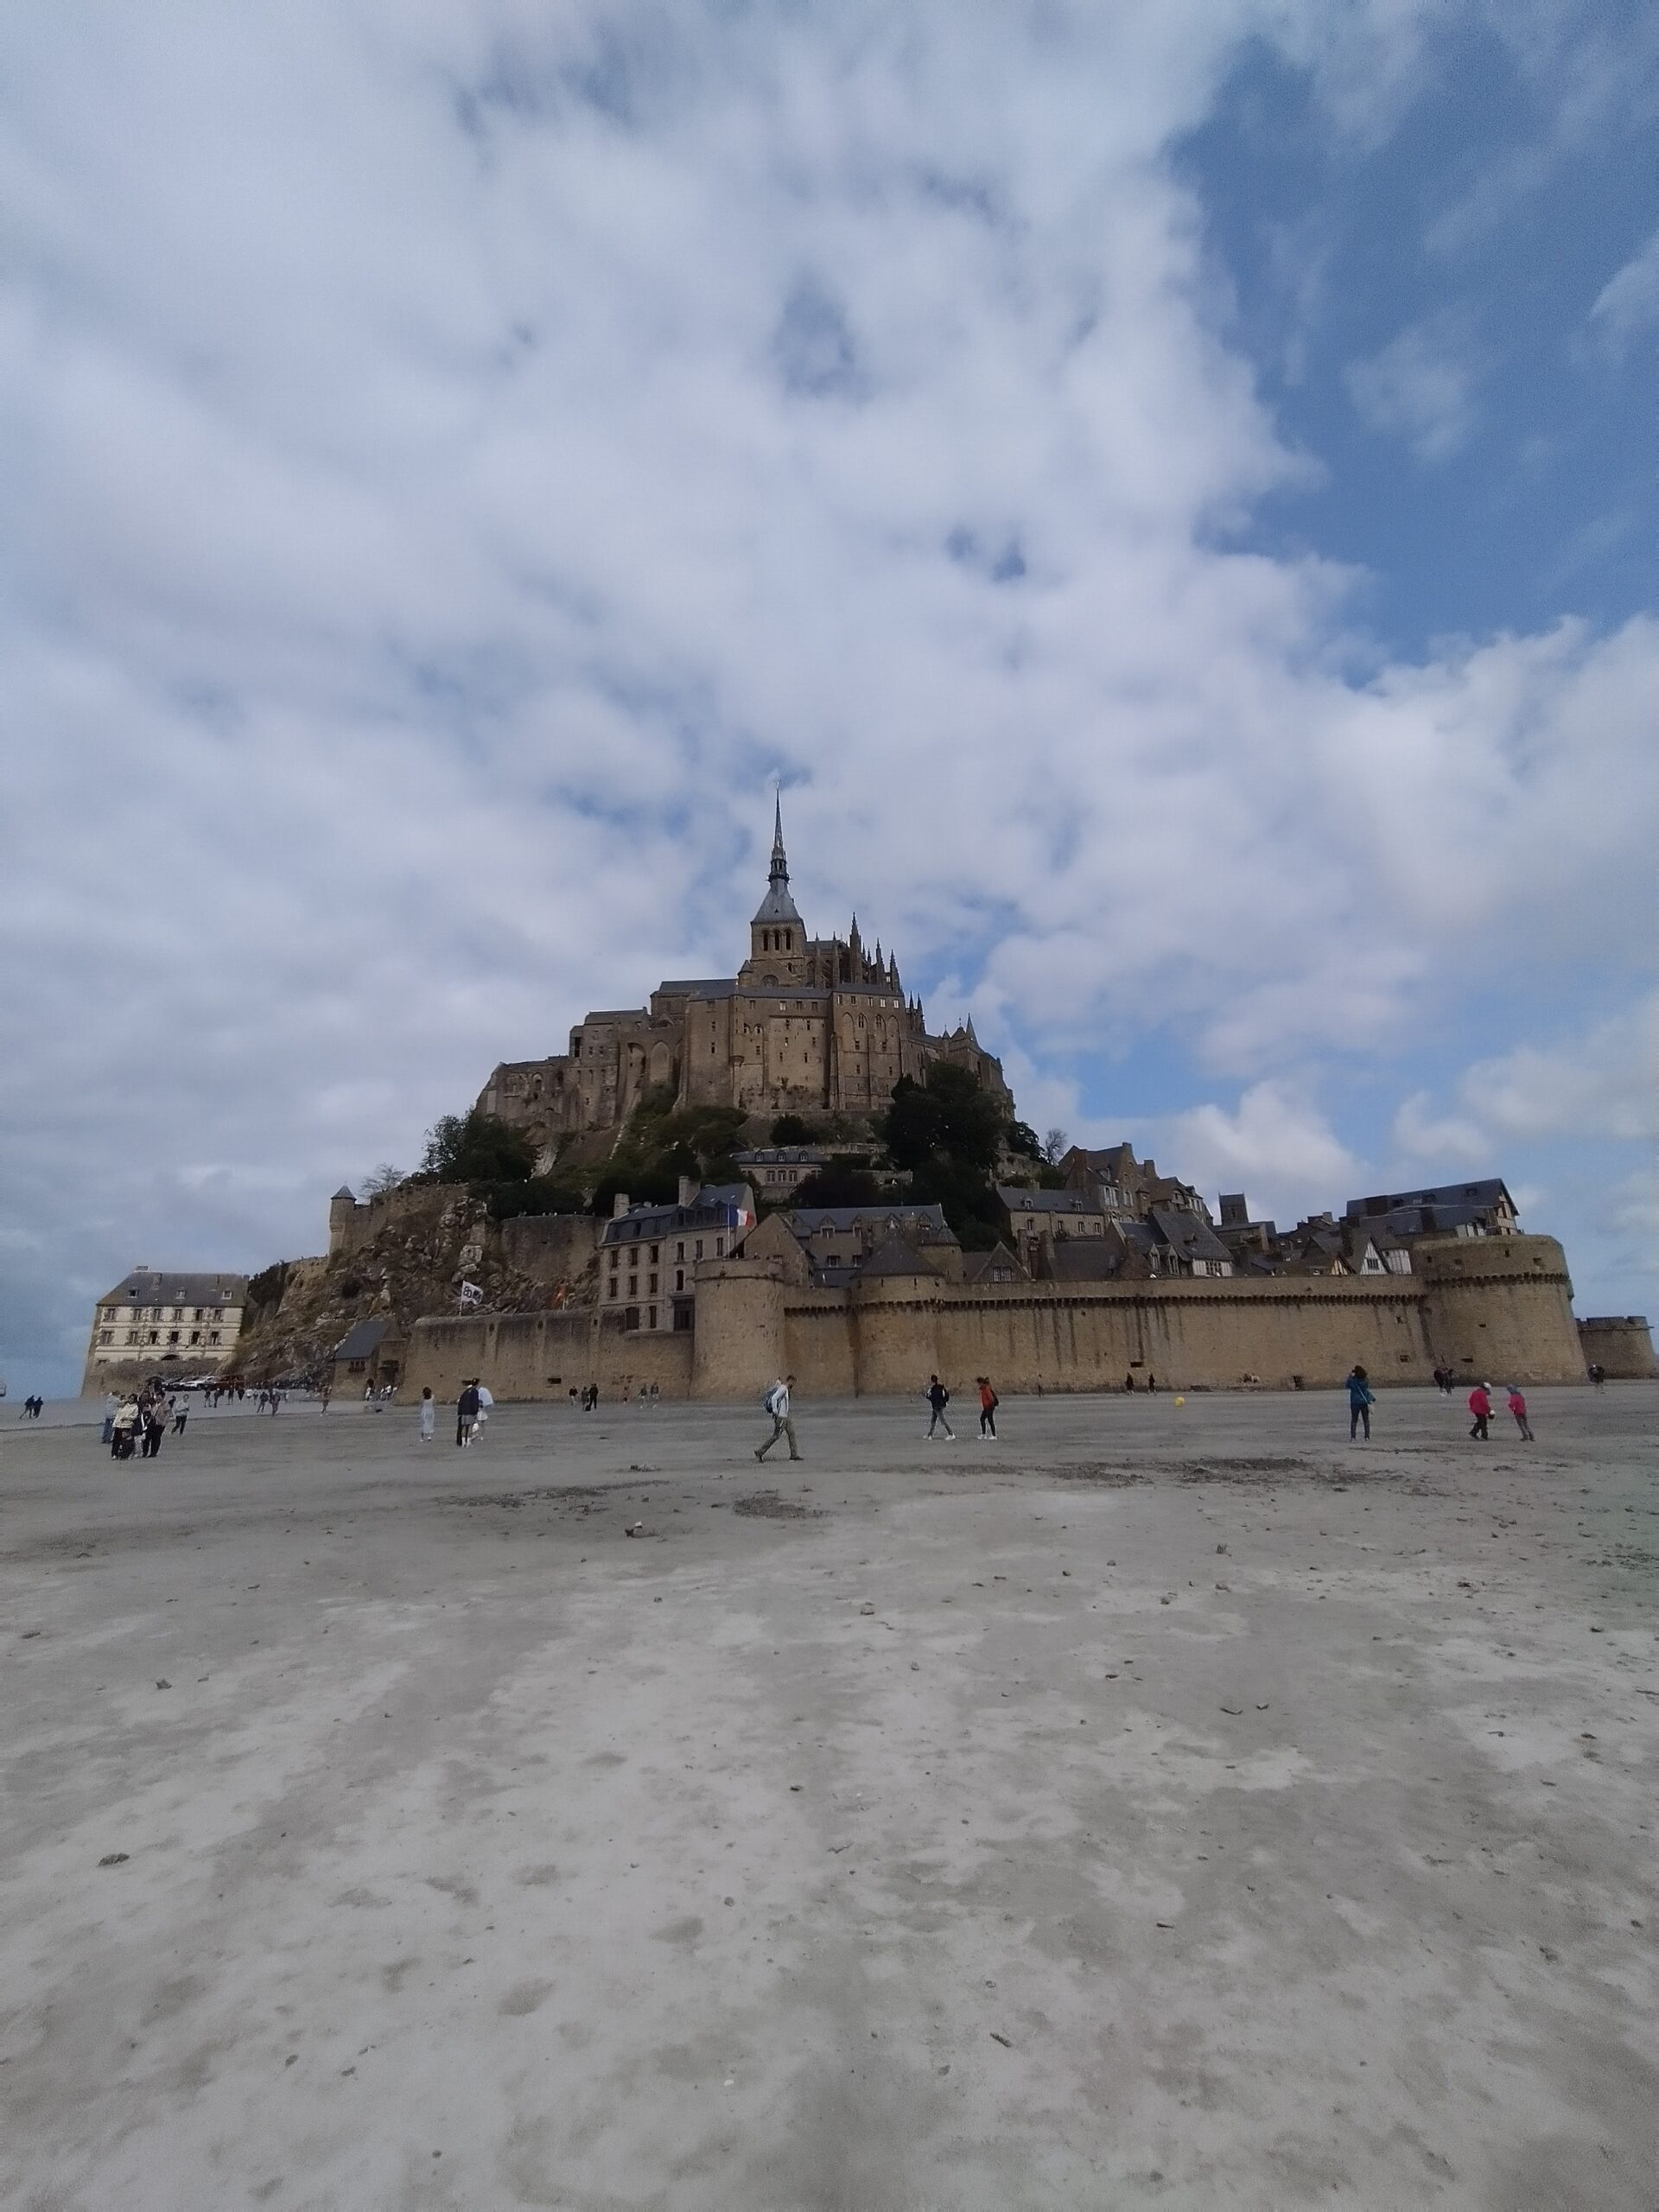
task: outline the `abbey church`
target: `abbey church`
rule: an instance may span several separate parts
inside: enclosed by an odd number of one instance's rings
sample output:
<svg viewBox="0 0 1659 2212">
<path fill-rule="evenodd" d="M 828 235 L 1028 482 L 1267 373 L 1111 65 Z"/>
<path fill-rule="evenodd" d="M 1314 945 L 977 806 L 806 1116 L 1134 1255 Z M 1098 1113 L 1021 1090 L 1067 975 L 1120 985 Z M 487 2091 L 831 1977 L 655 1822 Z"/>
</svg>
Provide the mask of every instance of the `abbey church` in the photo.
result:
<svg viewBox="0 0 1659 2212">
<path fill-rule="evenodd" d="M 611 1130 L 625 1122 L 645 1089 L 672 1082 L 677 1105 L 727 1105 L 761 1120 L 784 1113 L 870 1116 L 883 1114 L 900 1077 L 920 1079 L 931 1063 L 945 1059 L 964 1066 L 1013 1111 L 999 1060 L 980 1049 L 969 1022 L 943 1036 L 928 1035 L 920 1000 L 906 995 L 895 957 L 864 949 L 855 917 L 847 938 L 810 938 L 791 892 L 779 803 L 767 889 L 752 921 L 749 956 L 733 978 L 664 981 L 644 1008 L 591 1013 L 570 1032 L 569 1053 L 497 1066 L 478 1100 L 479 1108 L 524 1130 L 550 1154 L 567 1135 Z"/>
</svg>

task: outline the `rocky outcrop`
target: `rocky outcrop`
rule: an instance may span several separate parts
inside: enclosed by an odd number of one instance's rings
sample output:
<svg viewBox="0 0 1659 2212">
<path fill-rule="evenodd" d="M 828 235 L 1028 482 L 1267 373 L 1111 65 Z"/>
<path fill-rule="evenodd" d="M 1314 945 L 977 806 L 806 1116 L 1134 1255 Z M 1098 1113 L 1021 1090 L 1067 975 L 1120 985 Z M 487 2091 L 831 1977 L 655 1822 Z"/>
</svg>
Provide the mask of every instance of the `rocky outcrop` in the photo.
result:
<svg viewBox="0 0 1659 2212">
<path fill-rule="evenodd" d="M 403 1185 L 376 1207 L 349 1249 L 327 1258 L 293 1261 L 256 1279 L 234 1364 L 246 1381 L 318 1375 L 337 1344 L 356 1321 L 385 1315 L 404 1334 L 423 1317 L 456 1314 L 462 1281 L 476 1285 L 484 1294 L 480 1313 L 518 1313 L 545 1311 L 550 1300 L 547 1287 L 511 1262 L 499 1227 L 489 1221 L 481 1201 L 463 1185 Z M 263 1303 L 251 1302 L 262 1288 L 269 1293 Z"/>
</svg>

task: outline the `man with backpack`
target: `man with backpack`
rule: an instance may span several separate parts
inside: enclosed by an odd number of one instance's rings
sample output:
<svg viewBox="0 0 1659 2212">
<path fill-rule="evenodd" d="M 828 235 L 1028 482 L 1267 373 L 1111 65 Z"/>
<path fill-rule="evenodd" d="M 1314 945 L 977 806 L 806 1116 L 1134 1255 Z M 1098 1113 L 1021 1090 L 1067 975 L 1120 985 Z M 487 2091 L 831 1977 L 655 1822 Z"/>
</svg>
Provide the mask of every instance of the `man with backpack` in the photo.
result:
<svg viewBox="0 0 1659 2212">
<path fill-rule="evenodd" d="M 787 1438 L 791 1461 L 800 1459 L 791 1411 L 791 1387 L 796 1378 L 791 1374 L 774 1382 L 763 1400 L 764 1408 L 772 1419 L 772 1433 L 766 1444 L 755 1450 L 756 1462 L 763 1462 L 769 1452 L 780 1438 Z"/>
<path fill-rule="evenodd" d="M 943 1425 L 946 1437 L 955 1441 L 955 1433 L 945 1416 L 945 1408 L 949 1402 L 950 1394 L 936 1374 L 931 1377 L 930 1386 L 925 1395 L 931 1410 L 929 1430 L 925 1433 L 926 1439 L 931 1440 L 938 1425 Z"/>
</svg>

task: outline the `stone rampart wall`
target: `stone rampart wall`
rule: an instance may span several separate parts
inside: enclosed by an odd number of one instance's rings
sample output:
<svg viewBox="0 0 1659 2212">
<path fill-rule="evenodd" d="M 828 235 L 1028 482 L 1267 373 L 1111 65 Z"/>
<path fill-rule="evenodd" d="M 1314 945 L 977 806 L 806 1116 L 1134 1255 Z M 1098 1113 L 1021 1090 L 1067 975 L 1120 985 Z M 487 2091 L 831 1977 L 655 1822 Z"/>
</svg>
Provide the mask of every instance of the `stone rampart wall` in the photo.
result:
<svg viewBox="0 0 1659 2212">
<path fill-rule="evenodd" d="M 1397 1288 L 1338 1278 L 1313 1284 L 1171 1282 L 1156 1285 L 988 1287 L 939 1302 L 934 1338 L 921 1348 L 954 1389 L 966 1386 L 976 1373 L 989 1374 L 999 1389 L 1051 1391 L 1122 1389 L 1127 1380 L 1179 1388 L 1232 1388 L 1253 1382 L 1279 1388 L 1327 1386 L 1340 1382 L 1357 1362 L 1365 1366 L 1376 1386 L 1427 1381 L 1431 1370 L 1420 1297 Z"/>
<path fill-rule="evenodd" d="M 517 1217 L 500 1224 L 499 1234 L 504 1259 L 517 1272 L 550 1288 L 561 1283 L 574 1285 L 586 1271 L 596 1251 L 602 1224 L 589 1214 Z"/>
<path fill-rule="evenodd" d="M 1585 1380 L 1586 1362 L 1571 1310 L 1572 1288 L 1562 1249 L 1553 1237 L 1519 1235 L 1427 1240 L 1414 1247 L 1414 1266 L 1423 1289 L 1429 1345 L 1434 1360 L 1470 1382 L 1579 1382 Z"/>
<path fill-rule="evenodd" d="M 559 1400 L 594 1382 L 606 1402 L 636 1395 L 642 1384 L 655 1383 L 663 1398 L 683 1399 L 691 1394 L 692 1332 L 626 1332 L 608 1318 L 585 1312 L 421 1320 L 411 1332 L 399 1402 L 413 1402 L 428 1385 L 441 1402 L 452 1402 L 467 1378 L 477 1376 L 502 1401 Z"/>
<path fill-rule="evenodd" d="M 786 1281 L 778 1260 L 708 1262 L 698 1272 L 695 1332 L 624 1332 L 612 1317 L 575 1313 L 421 1322 L 412 1333 L 404 1392 L 452 1396 L 467 1374 L 480 1374 L 502 1398 L 553 1398 L 595 1380 L 607 1396 L 655 1380 L 663 1395 L 728 1401 L 757 1398 L 777 1374 L 794 1372 L 803 1398 L 918 1392 L 936 1370 L 959 1396 L 987 1373 L 1002 1393 L 1122 1390 L 1127 1377 L 1172 1389 L 1333 1387 L 1358 1361 L 1376 1386 L 1427 1382 L 1435 1363 L 1449 1363 L 1463 1377 L 1529 1382 L 1583 1381 L 1584 1367 L 1560 1249 L 1552 1239 L 1505 1237 L 1491 1254 L 1429 1252 L 1427 1268 L 1413 1277 L 957 1287 L 923 1275 L 868 1278 L 849 1292 L 816 1291 Z"/>
<path fill-rule="evenodd" d="M 337 1198 L 330 1202 L 329 1253 L 334 1258 L 360 1250 L 387 1229 L 405 1227 L 410 1221 L 436 1219 L 448 1208 L 469 1198 L 464 1185 L 410 1182 L 353 1205 Z"/>
<path fill-rule="evenodd" d="M 1578 1322 L 1578 1336 L 1585 1361 L 1600 1365 L 1609 1379 L 1659 1380 L 1659 1369 L 1649 1325 L 1645 1316 L 1593 1317 Z"/>
</svg>

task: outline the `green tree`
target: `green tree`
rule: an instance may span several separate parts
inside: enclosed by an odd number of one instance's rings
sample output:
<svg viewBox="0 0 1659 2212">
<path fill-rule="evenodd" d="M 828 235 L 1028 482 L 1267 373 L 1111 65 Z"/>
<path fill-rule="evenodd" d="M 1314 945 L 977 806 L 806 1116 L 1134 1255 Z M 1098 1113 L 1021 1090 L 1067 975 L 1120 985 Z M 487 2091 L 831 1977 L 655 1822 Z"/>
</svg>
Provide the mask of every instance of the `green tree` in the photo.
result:
<svg viewBox="0 0 1659 2212">
<path fill-rule="evenodd" d="M 792 1206 L 830 1207 L 877 1205 L 884 1195 L 875 1178 L 867 1171 L 846 1161 L 832 1160 L 803 1179 L 788 1203 Z"/>
<path fill-rule="evenodd" d="M 535 1173 L 537 1154 L 534 1143 L 497 1117 L 473 1109 L 464 1116 L 442 1116 L 428 1133 L 421 1172 L 431 1179 L 442 1183 L 517 1183 L 528 1181 Z"/>
<path fill-rule="evenodd" d="M 527 1181 L 499 1183 L 488 1187 L 487 1207 L 492 1220 L 502 1221 L 524 1216 L 569 1214 L 583 1211 L 587 1203 L 583 1192 L 551 1176 L 537 1176 Z"/>
<path fill-rule="evenodd" d="M 772 1143 L 778 1147 L 797 1147 L 811 1143 L 813 1133 L 808 1122 L 798 1115 L 786 1112 L 775 1118 L 771 1126 L 770 1134 Z"/>
<path fill-rule="evenodd" d="M 1004 1123 L 996 1103 L 969 1071 L 947 1062 L 935 1062 L 928 1071 L 924 1086 L 900 1077 L 883 1125 L 883 1137 L 895 1165 L 911 1171 L 943 1158 L 988 1180 L 999 1156 L 1004 1135 Z"/>
<path fill-rule="evenodd" d="M 1009 1123 L 1006 1140 L 1009 1152 L 1038 1161 L 1043 1160 L 1045 1155 L 1041 1141 L 1030 1126 L 1019 1120 L 1014 1120 Z"/>
</svg>

